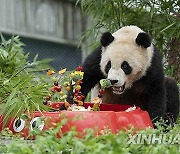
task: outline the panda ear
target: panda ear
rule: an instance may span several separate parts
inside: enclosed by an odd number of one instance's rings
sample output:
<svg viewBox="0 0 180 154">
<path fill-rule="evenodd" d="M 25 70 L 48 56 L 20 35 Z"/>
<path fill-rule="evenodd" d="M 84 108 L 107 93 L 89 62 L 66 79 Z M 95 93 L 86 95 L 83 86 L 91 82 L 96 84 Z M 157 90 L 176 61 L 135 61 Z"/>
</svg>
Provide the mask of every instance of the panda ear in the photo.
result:
<svg viewBox="0 0 180 154">
<path fill-rule="evenodd" d="M 113 42 L 114 38 L 110 32 L 107 32 L 103 34 L 100 41 L 102 46 L 106 47 L 107 46 L 111 43 Z"/>
<path fill-rule="evenodd" d="M 151 37 L 146 33 L 143 32 L 139 33 L 136 39 L 136 43 L 140 46 L 145 47 L 143 48 L 148 48 L 151 44 L 152 42 Z"/>
</svg>

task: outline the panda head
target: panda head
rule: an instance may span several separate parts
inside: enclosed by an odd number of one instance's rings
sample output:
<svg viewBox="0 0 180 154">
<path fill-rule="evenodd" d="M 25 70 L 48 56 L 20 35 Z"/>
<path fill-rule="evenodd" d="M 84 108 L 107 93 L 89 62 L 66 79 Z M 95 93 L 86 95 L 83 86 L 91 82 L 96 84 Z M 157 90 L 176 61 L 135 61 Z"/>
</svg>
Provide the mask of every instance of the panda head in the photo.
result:
<svg viewBox="0 0 180 154">
<path fill-rule="evenodd" d="M 153 51 L 154 51 L 152 43 L 150 36 L 139 28 L 135 26 L 127 26 L 120 29 L 114 33 L 112 34 L 108 32 L 104 33 L 101 38 L 102 52 L 102 56 L 100 64 L 100 67 L 103 74 L 111 81 L 112 85 L 112 89 L 113 93 L 117 94 L 121 94 L 127 89 L 131 88 L 133 84 L 133 82 L 138 80 L 142 77 L 146 75 L 146 72 L 148 68 L 151 64 L 151 60 L 153 55 Z"/>
</svg>

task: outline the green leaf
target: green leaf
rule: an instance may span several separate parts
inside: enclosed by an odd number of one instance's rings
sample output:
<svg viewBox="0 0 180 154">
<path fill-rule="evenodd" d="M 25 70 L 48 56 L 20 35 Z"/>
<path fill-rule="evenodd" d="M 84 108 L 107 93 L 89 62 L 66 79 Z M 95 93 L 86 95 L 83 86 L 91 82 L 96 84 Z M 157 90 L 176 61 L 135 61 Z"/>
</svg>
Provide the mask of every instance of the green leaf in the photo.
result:
<svg viewBox="0 0 180 154">
<path fill-rule="evenodd" d="M 5 39 L 2 34 L 3 33 L 0 33 L 2 42 L 2 45 L 6 46 L 4 47 L 7 48 L 7 44 Z"/>
<path fill-rule="evenodd" d="M 8 53 L 11 52 L 14 42 L 14 36 L 12 36 L 11 39 L 8 49 Z"/>
<path fill-rule="evenodd" d="M 13 98 L 16 94 L 16 89 L 13 89 L 13 90 L 10 95 L 11 96 L 7 97 L 7 103 L 9 103 Z"/>
<path fill-rule="evenodd" d="M 161 33 L 165 31 L 174 25 L 176 23 L 173 23 L 169 25 L 160 31 L 160 33 Z"/>
<path fill-rule="evenodd" d="M 45 64 L 50 62 L 54 60 L 53 59 L 47 58 L 48 59 L 44 59 L 40 61 L 41 64 Z"/>
<path fill-rule="evenodd" d="M 36 62 L 38 58 L 38 54 L 36 54 L 33 60 L 33 62 Z"/>
</svg>

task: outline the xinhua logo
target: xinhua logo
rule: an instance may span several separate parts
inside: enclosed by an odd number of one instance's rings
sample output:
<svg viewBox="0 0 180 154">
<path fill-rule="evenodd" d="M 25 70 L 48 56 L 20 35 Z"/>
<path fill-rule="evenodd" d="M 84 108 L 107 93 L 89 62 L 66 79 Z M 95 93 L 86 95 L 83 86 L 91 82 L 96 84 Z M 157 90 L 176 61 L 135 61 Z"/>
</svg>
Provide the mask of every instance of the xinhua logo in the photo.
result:
<svg viewBox="0 0 180 154">
<path fill-rule="evenodd" d="M 180 134 L 172 135 L 174 134 L 168 134 L 170 135 L 164 134 L 157 134 L 159 135 L 155 134 L 137 134 L 131 135 L 133 134 L 128 134 L 129 140 L 128 139 L 127 144 L 180 144 Z"/>
</svg>

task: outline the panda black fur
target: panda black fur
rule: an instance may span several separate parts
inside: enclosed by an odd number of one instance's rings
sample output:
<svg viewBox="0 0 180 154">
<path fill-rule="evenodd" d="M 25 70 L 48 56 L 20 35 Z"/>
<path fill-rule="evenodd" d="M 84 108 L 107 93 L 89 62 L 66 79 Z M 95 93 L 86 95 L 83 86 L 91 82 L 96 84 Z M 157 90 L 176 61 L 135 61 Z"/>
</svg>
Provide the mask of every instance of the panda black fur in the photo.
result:
<svg viewBox="0 0 180 154">
<path fill-rule="evenodd" d="M 141 107 L 141 109 L 148 111 L 149 114 L 153 122 L 156 122 L 161 117 L 168 121 L 168 124 L 175 122 L 178 116 L 179 112 L 179 91 L 176 83 L 174 79 L 166 77 L 164 77 L 163 68 L 161 60 L 159 53 L 156 48 L 152 43 L 150 36 L 139 28 L 135 26 L 127 26 L 122 28 L 116 32 L 112 34 L 108 32 L 104 33 L 101 38 L 101 46 L 99 47 L 86 58 L 82 66 L 83 66 L 84 75 L 83 82 L 81 86 L 81 91 L 84 96 L 88 95 L 87 94 L 101 79 L 106 78 L 110 79 L 114 86 L 107 89 L 103 95 L 103 102 L 106 103 L 126 104 L 135 105 Z M 167 118 L 171 117 L 170 120 Z M 119 90 L 120 86 L 122 88 Z"/>
</svg>

